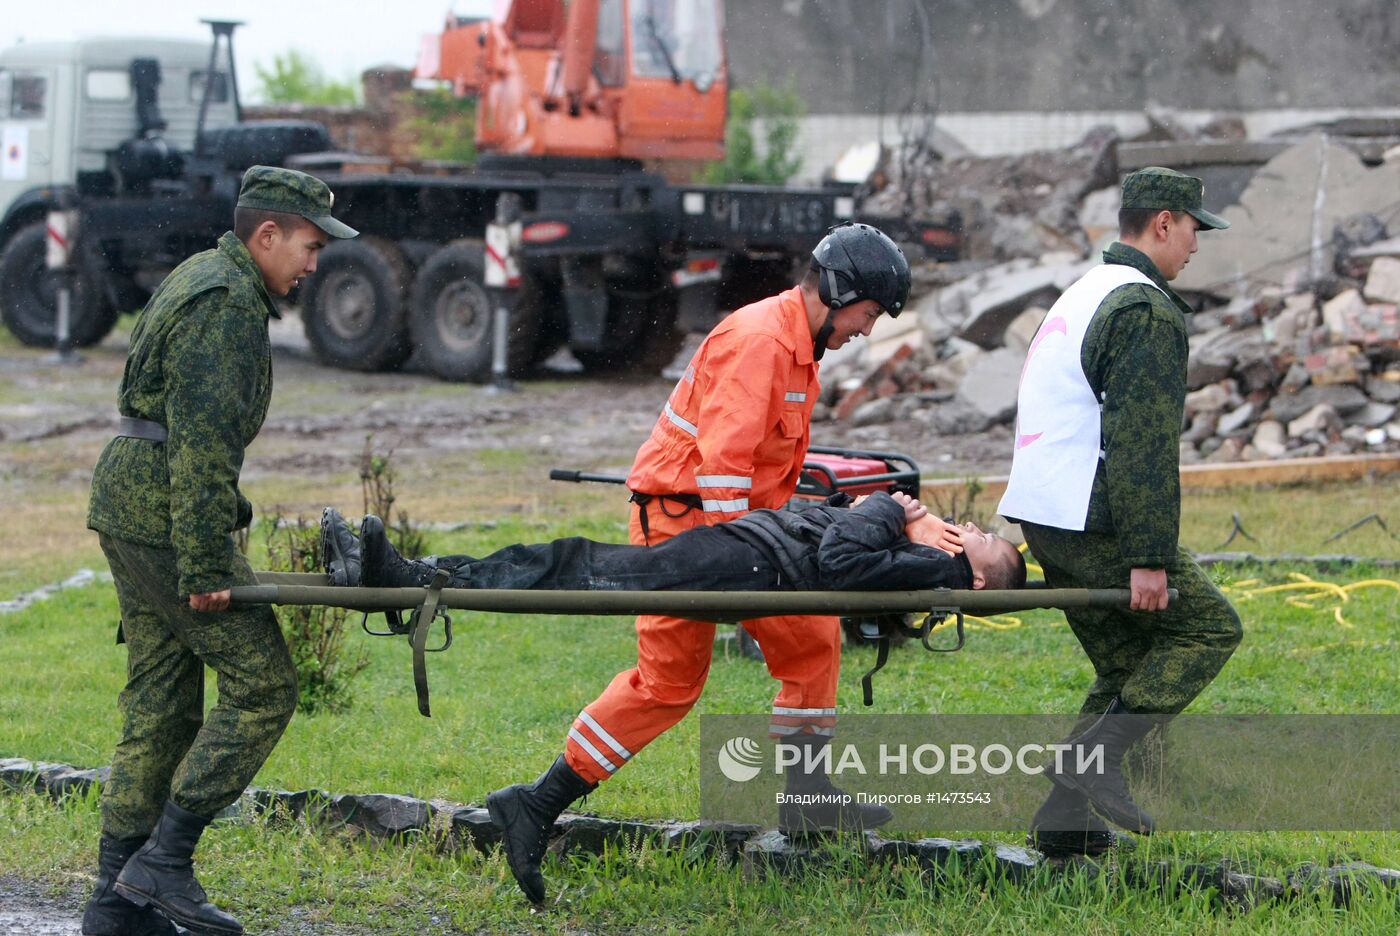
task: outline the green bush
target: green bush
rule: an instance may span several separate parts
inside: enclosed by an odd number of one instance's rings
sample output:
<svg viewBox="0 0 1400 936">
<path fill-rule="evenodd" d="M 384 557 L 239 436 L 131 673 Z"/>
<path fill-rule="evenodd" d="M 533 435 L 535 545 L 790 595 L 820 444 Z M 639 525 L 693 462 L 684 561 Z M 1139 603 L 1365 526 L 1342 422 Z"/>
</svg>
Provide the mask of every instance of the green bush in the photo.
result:
<svg viewBox="0 0 1400 936">
<path fill-rule="evenodd" d="M 424 92 L 413 92 L 414 115 L 408 122 L 410 132 L 416 137 L 415 150 L 419 157 L 424 159 L 474 163 L 476 156 L 474 133 L 476 118 L 476 100 L 472 97 L 457 97 L 447 87 Z"/>
<path fill-rule="evenodd" d="M 275 606 L 297 672 L 299 692 L 298 709 L 305 714 L 345 711 L 352 704 L 352 685 L 356 677 L 370 662 L 363 647 L 357 655 L 346 655 L 344 643 L 349 612 L 345 609 L 320 606 Z M 301 516 L 292 521 L 276 511 L 264 518 L 268 530 L 267 547 L 267 566 L 270 571 L 311 572 L 319 569 L 319 524 L 304 522 Z"/>
<path fill-rule="evenodd" d="M 270 68 L 255 62 L 254 71 L 258 81 L 257 94 L 269 104 L 299 104 L 333 106 L 353 106 L 360 103 L 360 87 L 355 80 L 338 81 L 325 76 L 316 62 L 298 49 L 291 49 L 283 54 L 274 54 Z"/>
<path fill-rule="evenodd" d="M 710 164 L 703 173 L 704 181 L 713 184 L 745 183 L 782 185 L 801 169 L 801 157 L 793 152 L 799 131 L 798 120 L 804 112 L 801 100 L 791 85 L 780 88 L 763 83 L 758 83 L 747 89 L 735 88 L 729 92 L 729 112 L 726 130 L 726 158 L 721 162 Z M 755 134 L 755 121 L 764 120 L 765 136 L 764 152 L 760 155 Z"/>
</svg>

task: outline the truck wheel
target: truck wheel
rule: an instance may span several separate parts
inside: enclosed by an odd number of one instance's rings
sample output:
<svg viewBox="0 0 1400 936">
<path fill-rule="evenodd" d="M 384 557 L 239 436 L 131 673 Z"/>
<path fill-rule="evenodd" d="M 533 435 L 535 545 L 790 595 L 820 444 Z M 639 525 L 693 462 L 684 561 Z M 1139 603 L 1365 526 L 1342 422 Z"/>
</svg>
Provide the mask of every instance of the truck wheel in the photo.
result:
<svg viewBox="0 0 1400 936">
<path fill-rule="evenodd" d="M 662 295 L 643 302 L 624 300 L 619 313 L 610 312 L 606 335 L 606 348 L 598 350 L 573 349 L 574 356 L 590 371 L 648 375 L 656 375 L 671 362 L 682 346 L 684 336 L 677 326 L 674 305 Z"/>
<path fill-rule="evenodd" d="M 321 251 L 316 272 L 301 288 L 304 333 L 320 361 L 333 366 L 364 371 L 391 369 L 405 362 L 411 351 L 405 328 L 405 299 L 412 268 L 398 247 L 390 241 L 363 235 L 353 240 L 336 240 Z"/>
<path fill-rule="evenodd" d="M 11 332 L 25 345 L 36 347 L 54 347 L 56 339 L 58 276 L 46 268 L 45 224 L 40 221 L 20 230 L 0 254 L 0 315 Z M 74 346 L 83 347 L 98 343 L 110 332 L 118 316 L 118 309 L 107 300 L 98 274 L 82 269 L 75 278 L 70 303 L 70 335 Z"/>
<path fill-rule="evenodd" d="M 494 311 L 491 297 L 484 285 L 484 247 L 480 241 L 461 240 L 442 246 L 427 259 L 414 281 L 411 300 L 410 332 L 413 344 L 425 366 L 439 378 L 452 381 L 487 382 L 491 376 Z M 507 357 L 508 372 L 515 377 L 524 372 L 534 359 L 540 316 L 540 290 L 529 277 L 525 277 L 513 310 Z"/>
</svg>

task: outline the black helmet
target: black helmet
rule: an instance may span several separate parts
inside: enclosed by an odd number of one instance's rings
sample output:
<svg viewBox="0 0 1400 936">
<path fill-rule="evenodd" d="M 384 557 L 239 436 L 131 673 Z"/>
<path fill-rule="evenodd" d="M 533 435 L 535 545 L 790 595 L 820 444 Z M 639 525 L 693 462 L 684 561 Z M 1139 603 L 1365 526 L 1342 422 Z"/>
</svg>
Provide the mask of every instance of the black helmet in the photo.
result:
<svg viewBox="0 0 1400 936">
<path fill-rule="evenodd" d="M 907 302 L 911 285 L 910 265 L 899 247 L 881 231 L 864 223 L 846 222 L 831 228 L 812 253 L 811 269 L 819 274 L 819 299 L 833 311 L 865 299 L 875 300 L 890 317 L 897 317 Z"/>
</svg>

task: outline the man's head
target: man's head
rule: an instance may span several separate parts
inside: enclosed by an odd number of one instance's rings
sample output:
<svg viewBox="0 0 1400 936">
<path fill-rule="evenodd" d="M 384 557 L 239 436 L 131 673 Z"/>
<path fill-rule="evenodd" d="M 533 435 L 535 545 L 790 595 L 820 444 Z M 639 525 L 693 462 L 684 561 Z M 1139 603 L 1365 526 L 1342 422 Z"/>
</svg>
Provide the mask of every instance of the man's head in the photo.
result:
<svg viewBox="0 0 1400 936">
<path fill-rule="evenodd" d="M 971 586 L 975 589 L 1019 589 L 1025 587 L 1027 572 L 1024 557 L 1014 544 L 1001 536 L 984 531 L 970 521 L 962 524 L 964 552 L 970 564 L 973 578 Z"/>
<path fill-rule="evenodd" d="M 1121 242 L 1145 252 L 1167 281 L 1176 279 L 1197 248 L 1197 230 L 1227 229 L 1230 222 L 1202 208 L 1204 187 L 1201 180 L 1163 167 L 1150 167 L 1130 174 L 1123 181 L 1119 225 Z"/>
<path fill-rule="evenodd" d="M 801 284 L 805 293 L 816 298 L 819 303 L 809 303 L 809 318 L 814 340 L 814 354 L 818 361 L 826 350 L 839 348 L 858 335 L 868 335 L 876 319 L 884 312 L 896 317 L 907 303 L 911 282 L 909 265 L 901 250 L 889 237 L 870 225 L 848 222 L 833 227 L 814 249 L 808 273 Z"/>
<path fill-rule="evenodd" d="M 359 233 L 331 216 L 333 196 L 324 182 L 305 173 L 276 167 L 254 166 L 245 172 L 235 213 L 234 233 L 246 246 L 262 274 L 268 291 L 284 297 L 303 277 L 315 272 L 318 252 L 326 245 L 328 237 L 353 238 Z"/>
</svg>

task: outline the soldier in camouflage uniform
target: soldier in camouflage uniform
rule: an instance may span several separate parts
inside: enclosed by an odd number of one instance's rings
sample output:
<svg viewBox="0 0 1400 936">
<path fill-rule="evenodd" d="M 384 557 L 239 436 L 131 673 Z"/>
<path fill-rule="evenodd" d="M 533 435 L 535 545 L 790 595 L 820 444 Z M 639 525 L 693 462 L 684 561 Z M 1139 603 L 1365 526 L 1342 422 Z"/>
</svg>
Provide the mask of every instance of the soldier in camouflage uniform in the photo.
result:
<svg viewBox="0 0 1400 936">
<path fill-rule="evenodd" d="M 199 933 L 241 934 L 241 924 L 208 902 L 192 871 L 191 853 L 213 815 L 236 800 L 270 754 L 296 709 L 297 675 L 276 619 L 269 607 L 229 609 L 230 586 L 256 581 L 230 534 L 249 525 L 252 509 L 237 487 L 243 457 L 267 413 L 272 384 L 268 319 L 279 315 L 272 296 L 285 296 L 300 278 L 315 271 L 317 254 L 330 237 L 353 237 L 357 232 L 331 217 L 332 194 L 324 183 L 303 173 L 257 165 L 244 174 L 232 230 L 215 247 L 182 262 L 155 292 L 133 331 L 119 395 L 121 429 L 103 451 L 94 472 L 87 526 L 96 531 L 114 576 L 128 656 L 128 681 L 118 703 L 124 723 L 102 798 L 102 833 L 96 889 L 83 917 L 82 933 L 92 935 L 175 933 L 171 920 Z M 204 716 L 204 666 L 218 675 L 218 703 Z"/>
<path fill-rule="evenodd" d="M 1197 248 L 1197 230 L 1228 228 L 1228 222 L 1203 209 L 1201 180 L 1155 166 L 1130 174 L 1123 182 L 1119 240 L 1104 251 L 1103 262 L 1063 295 L 1039 328 L 1022 374 L 1013 472 L 999 513 L 1021 522 L 1027 543 L 1053 588 L 1130 588 L 1132 610 L 1066 610 L 1066 618 L 1097 672 L 1071 739 L 1075 744 L 1104 745 L 1104 775 L 1070 773 L 1075 758 L 1070 754 L 1048 800 L 1032 820 L 1031 843 L 1045 851 L 1091 853 L 1111 847 L 1117 837 L 1089 810 L 1089 805 L 1123 827 L 1150 833 L 1153 821 L 1132 802 L 1119 767 L 1123 753 L 1156 724 L 1183 710 L 1219 672 L 1242 638 L 1241 621 L 1225 597 L 1179 543 L 1179 436 L 1183 418 L 1188 346 L 1185 316 L 1193 311 L 1169 286 Z M 1178 590 L 1179 599 L 1168 608 L 1167 585 Z"/>
</svg>

